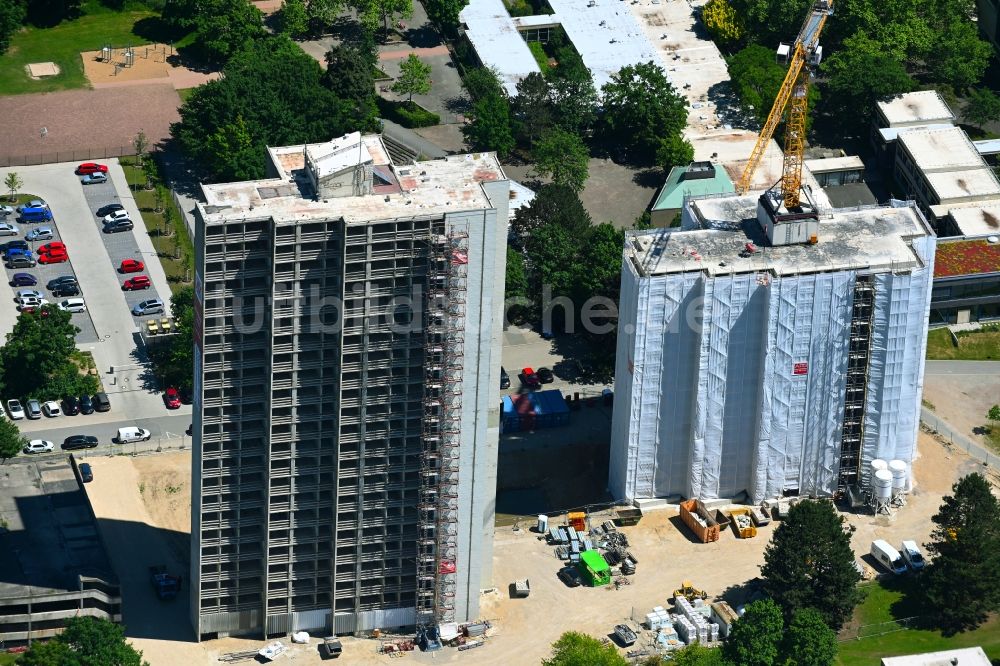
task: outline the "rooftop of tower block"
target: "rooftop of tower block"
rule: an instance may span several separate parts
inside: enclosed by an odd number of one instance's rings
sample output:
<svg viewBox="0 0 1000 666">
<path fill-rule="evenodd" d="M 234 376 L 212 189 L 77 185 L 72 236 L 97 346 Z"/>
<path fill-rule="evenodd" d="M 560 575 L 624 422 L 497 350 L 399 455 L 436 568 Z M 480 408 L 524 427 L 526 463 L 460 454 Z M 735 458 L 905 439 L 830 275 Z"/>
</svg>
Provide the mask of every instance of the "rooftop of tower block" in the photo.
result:
<svg viewBox="0 0 1000 666">
<path fill-rule="evenodd" d="M 863 268 L 903 270 L 924 265 L 913 246 L 912 239 L 933 235 L 926 221 L 915 205 L 820 211 L 818 243 L 769 247 L 757 217 L 757 195 L 738 196 L 734 195 L 689 201 L 688 205 L 698 228 L 680 230 L 662 229 L 630 233 L 626 238 L 625 257 L 637 274 L 644 276 L 689 272 L 703 272 L 710 276 L 752 272 L 767 272 L 778 276 Z"/>
<path fill-rule="evenodd" d="M 268 148 L 270 177 L 261 180 L 201 185 L 206 203 L 198 205 L 207 224 L 241 218 L 273 217 L 277 221 L 299 221 L 342 217 L 347 223 L 441 214 L 456 211 L 495 208 L 481 185 L 485 182 L 509 180 L 494 153 L 473 153 L 402 165 L 394 164 L 380 135 L 354 133 L 324 143 Z"/>
</svg>

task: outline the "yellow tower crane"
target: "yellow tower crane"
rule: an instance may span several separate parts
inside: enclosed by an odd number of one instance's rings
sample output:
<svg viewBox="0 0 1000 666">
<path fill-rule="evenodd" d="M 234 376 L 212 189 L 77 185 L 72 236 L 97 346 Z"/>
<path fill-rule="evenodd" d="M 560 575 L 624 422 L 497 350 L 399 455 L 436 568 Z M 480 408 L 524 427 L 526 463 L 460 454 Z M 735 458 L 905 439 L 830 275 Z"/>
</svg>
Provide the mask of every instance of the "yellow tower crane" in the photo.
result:
<svg viewBox="0 0 1000 666">
<path fill-rule="evenodd" d="M 768 117 L 736 187 L 739 193 L 744 194 L 749 191 L 752 177 L 787 107 L 788 115 L 785 137 L 781 192 L 785 207 L 789 212 L 799 206 L 808 104 L 807 98 L 811 75 L 811 68 L 821 62 L 822 50 L 818 42 L 827 17 L 833 13 L 833 0 L 815 0 L 810 13 L 804 22 L 794 44 L 790 48 L 790 57 L 788 70 Z"/>
</svg>

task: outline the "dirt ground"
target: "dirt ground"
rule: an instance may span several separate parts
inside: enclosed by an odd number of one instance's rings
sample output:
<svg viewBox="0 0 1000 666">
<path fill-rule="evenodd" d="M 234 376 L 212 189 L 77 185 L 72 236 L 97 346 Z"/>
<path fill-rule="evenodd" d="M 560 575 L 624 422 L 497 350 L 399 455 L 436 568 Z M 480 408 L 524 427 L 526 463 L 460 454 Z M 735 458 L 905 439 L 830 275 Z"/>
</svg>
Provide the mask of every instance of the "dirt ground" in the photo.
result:
<svg viewBox="0 0 1000 666">
<path fill-rule="evenodd" d="M 932 411 L 953 426 L 959 429 L 974 441 L 980 441 L 979 433 L 981 428 L 987 424 L 986 415 L 992 405 L 996 404 L 1000 398 L 1000 367 L 995 375 L 986 374 L 970 377 L 963 375 L 937 375 L 925 377 L 923 398 L 926 403 L 930 403 Z"/>
<path fill-rule="evenodd" d="M 777 524 L 762 527 L 755 539 L 739 540 L 729 531 L 713 544 L 696 543 L 671 508 L 646 513 L 638 526 L 623 529 L 640 564 L 631 584 L 620 588 L 567 588 L 554 576 L 560 565 L 552 550 L 532 530 L 497 527 L 494 565 L 496 590 L 484 594 L 482 616 L 494 625 L 484 647 L 466 652 L 448 649 L 432 654 L 410 653 L 406 659 L 418 662 L 496 664 L 536 664 L 547 655 L 550 644 L 563 632 L 571 629 L 604 637 L 618 621 L 640 618 L 654 606 L 665 605 L 670 591 L 687 578 L 714 596 L 734 597 L 740 585 L 759 575 L 764 548 Z M 194 644 L 188 625 L 186 598 L 167 605 L 154 599 L 145 577 L 147 565 L 167 561 L 171 567 L 183 567 L 182 558 L 171 552 L 176 544 L 186 543 L 188 537 L 190 461 L 189 451 L 138 458 L 117 457 L 94 461 L 95 481 L 87 487 L 124 590 L 127 633 L 153 666 L 208 666 L 227 653 L 260 648 L 262 641 L 230 638 Z M 846 515 L 856 529 L 852 542 L 858 555 L 866 553 L 872 539 L 927 541 L 930 531 L 929 516 L 935 513 L 943 495 L 960 476 L 983 468 L 965 455 L 921 433 L 920 456 L 914 463 L 915 485 L 906 505 L 892 516 Z M 388 664 L 388 657 L 377 654 L 377 641 L 345 638 L 345 653 L 338 664 Z M 319 664 L 315 640 L 308 645 L 294 646 L 286 664 Z M 506 589 L 514 579 L 529 577 L 533 591 L 529 599 L 510 599 Z"/>
<path fill-rule="evenodd" d="M 174 87 L 168 83 L 149 83 L 137 90 L 131 86 L 98 90 L 79 90 L 0 97 L 0 116 L 6 120 L 0 124 L 0 163 L 25 164 L 88 160 L 133 153 L 132 140 L 140 128 L 145 131 L 151 147 L 168 137 L 170 124 L 179 120 L 178 109 L 180 100 Z M 40 132 L 42 126 L 48 130 L 44 138 Z"/>
</svg>

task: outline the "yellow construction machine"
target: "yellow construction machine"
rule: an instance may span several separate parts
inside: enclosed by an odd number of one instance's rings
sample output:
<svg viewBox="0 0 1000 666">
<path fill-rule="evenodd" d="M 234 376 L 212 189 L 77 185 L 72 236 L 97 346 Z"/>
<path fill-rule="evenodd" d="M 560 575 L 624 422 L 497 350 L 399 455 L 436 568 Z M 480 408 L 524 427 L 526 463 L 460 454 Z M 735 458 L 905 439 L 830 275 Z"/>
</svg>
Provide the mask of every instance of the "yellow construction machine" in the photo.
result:
<svg viewBox="0 0 1000 666">
<path fill-rule="evenodd" d="M 708 598 L 708 595 L 705 591 L 695 588 L 691 582 L 687 580 L 682 582 L 681 588 L 674 591 L 673 598 L 680 596 L 686 597 L 689 601 L 693 601 L 699 598 L 704 600 Z"/>
</svg>

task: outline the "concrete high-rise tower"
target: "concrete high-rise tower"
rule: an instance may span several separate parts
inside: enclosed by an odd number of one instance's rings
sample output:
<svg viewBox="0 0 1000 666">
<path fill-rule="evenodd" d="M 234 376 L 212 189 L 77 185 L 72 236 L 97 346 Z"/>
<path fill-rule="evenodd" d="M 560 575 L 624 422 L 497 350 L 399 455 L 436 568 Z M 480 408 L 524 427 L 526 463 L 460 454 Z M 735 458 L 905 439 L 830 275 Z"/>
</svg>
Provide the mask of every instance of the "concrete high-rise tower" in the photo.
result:
<svg viewBox="0 0 1000 666">
<path fill-rule="evenodd" d="M 269 149 L 266 180 L 202 186 L 206 201 L 198 207 L 195 289 L 195 386 L 192 525 L 192 620 L 200 638 L 234 634 L 277 635 L 299 630 L 345 633 L 477 618 L 480 589 L 490 586 L 499 413 L 499 383 L 509 182 L 493 154 L 465 155 L 395 166 L 379 136 L 354 134 L 325 143 Z"/>
</svg>

